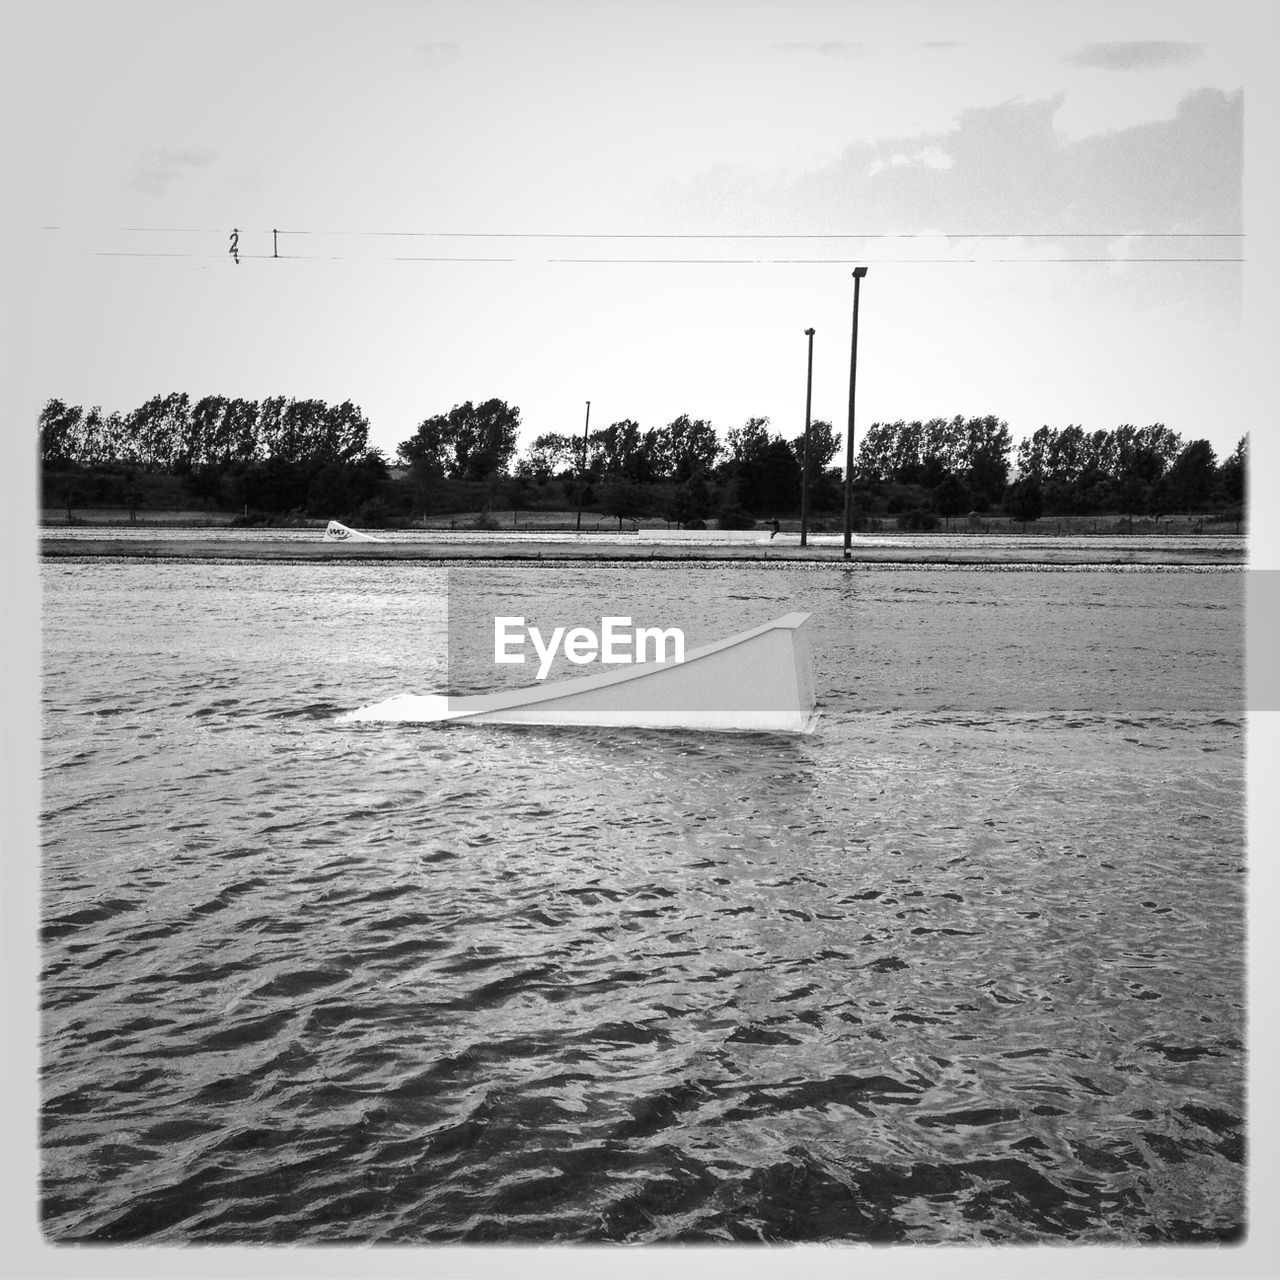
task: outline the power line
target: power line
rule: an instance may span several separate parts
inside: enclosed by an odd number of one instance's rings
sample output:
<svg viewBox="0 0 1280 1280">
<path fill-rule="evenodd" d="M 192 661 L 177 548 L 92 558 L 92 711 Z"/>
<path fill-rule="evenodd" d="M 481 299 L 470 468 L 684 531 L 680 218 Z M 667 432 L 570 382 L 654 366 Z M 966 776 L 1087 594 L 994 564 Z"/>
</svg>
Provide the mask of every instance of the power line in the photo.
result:
<svg viewBox="0 0 1280 1280">
<path fill-rule="evenodd" d="M 268 235 L 397 238 L 579 240 L 747 241 L 754 240 L 894 240 L 1121 239 L 1244 239 L 1244 232 L 1164 232 L 1142 231 L 1087 232 L 1029 232 L 1011 231 L 989 232 L 942 232 L 738 233 L 566 232 L 395 231 L 391 230 L 332 230 L 269 228 L 253 230 L 241 228 L 241 235 Z M 108 227 L 99 231 L 137 234 L 226 234 L 226 228 Z M 66 228 L 46 225 L 42 230 L 60 231 Z"/>
<path fill-rule="evenodd" d="M 375 261 L 478 264 L 511 264 L 526 262 L 558 265 L 739 266 L 778 265 L 925 265 L 973 263 L 1057 265 L 1124 262 L 1158 264 L 1242 263 L 1245 258 L 1214 255 L 1141 256 L 1119 259 L 1110 255 L 969 257 L 953 258 L 878 255 L 870 258 L 775 256 L 655 256 L 620 253 L 603 256 L 583 254 L 540 257 L 461 253 L 415 254 L 279 253 L 279 236 L 429 239 L 456 241 L 598 242 L 705 243 L 822 243 L 932 241 L 973 242 L 1020 240 L 1128 241 L 1137 242 L 1243 239 L 1243 233 L 1211 232 L 1103 232 L 1031 233 L 979 232 L 960 234 L 929 232 L 916 235 L 897 233 L 654 233 L 573 232 L 335 231 L 298 230 L 242 231 L 237 227 L 231 233 L 234 260 L 259 258 L 323 261 Z M 90 256 L 171 258 L 200 257 L 214 259 L 223 255 L 175 250 L 88 250 Z M 223 233 L 193 228 L 130 227 L 113 229 L 119 233 L 154 235 L 210 235 Z M 272 254 L 240 252 L 240 236 L 266 236 L 272 235 Z"/>
<path fill-rule="evenodd" d="M 1043 258 L 1014 257 L 949 259 L 945 258 L 809 258 L 805 259 L 763 258 L 718 259 L 698 258 L 659 259 L 653 258 L 547 258 L 540 261 L 561 264 L 648 264 L 653 265 L 696 264 L 745 265 L 887 265 L 904 264 L 939 265 L 979 265 L 987 263 L 1027 263 L 1031 264 L 1086 263 L 1110 264 L 1127 263 L 1243 263 L 1244 257 L 1150 257 L 1127 259 L 1109 257 Z M 460 259 L 437 259 L 451 262 Z M 420 259 L 396 259 L 408 261 Z"/>
<path fill-rule="evenodd" d="M 399 255 L 377 256 L 322 254 L 251 254 L 240 252 L 240 260 L 319 262 L 402 262 L 478 264 L 483 263 L 506 264 L 528 263 L 560 265 L 828 265 L 900 265 L 1065 264 L 1099 264 L 1103 265 L 1245 263 L 1245 257 L 1195 256 L 1117 258 L 1113 257 L 1004 257 L 964 258 L 893 257 L 823 258 L 728 258 L 568 257 L 527 258 L 449 255 Z M 98 250 L 87 252 L 86 256 L 221 260 L 226 254 L 151 251 Z"/>
<path fill-rule="evenodd" d="M 970 239 L 1136 239 L 1144 238 L 1177 239 L 1243 238 L 1244 233 L 1134 232 L 1086 233 L 1064 232 L 1022 232 L 834 233 L 644 233 L 546 232 L 371 231 L 324 231 L 275 229 L 279 234 L 288 235 L 526 239 L 639 240 L 799 240 Z"/>
</svg>

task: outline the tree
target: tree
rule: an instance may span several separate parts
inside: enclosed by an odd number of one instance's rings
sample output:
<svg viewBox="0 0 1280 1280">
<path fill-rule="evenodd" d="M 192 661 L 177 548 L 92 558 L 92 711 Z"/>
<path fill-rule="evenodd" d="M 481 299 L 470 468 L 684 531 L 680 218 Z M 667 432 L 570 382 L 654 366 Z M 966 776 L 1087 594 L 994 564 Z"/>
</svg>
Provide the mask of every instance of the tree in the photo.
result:
<svg viewBox="0 0 1280 1280">
<path fill-rule="evenodd" d="M 313 457 L 315 461 L 349 463 L 363 456 L 368 448 L 369 422 L 359 407 L 347 400 L 336 406 L 326 406 L 319 423 L 319 435 Z"/>
<path fill-rule="evenodd" d="M 1119 482 L 1116 491 L 1121 510 L 1128 516 L 1129 529 L 1132 530 L 1133 516 L 1146 513 L 1149 501 L 1150 487 L 1135 471 L 1125 475 Z"/>
<path fill-rule="evenodd" d="M 1115 469 L 1113 473 L 1116 479 L 1123 480 L 1130 476 L 1136 476 L 1150 486 L 1164 475 L 1170 463 L 1182 449 L 1180 436 L 1160 424 L 1138 429 L 1127 423 L 1114 431 Z"/>
<path fill-rule="evenodd" d="M 1057 433 L 1045 424 L 1030 436 L 1020 441 L 1016 451 L 1016 464 L 1019 475 L 1023 477 L 1034 475 L 1043 479 L 1048 471 L 1048 457 L 1052 447 L 1053 438 Z"/>
<path fill-rule="evenodd" d="M 1218 466 L 1217 483 L 1224 500 L 1233 505 L 1240 505 L 1245 501 L 1247 490 L 1247 466 L 1248 436 L 1241 438 L 1233 452 Z"/>
<path fill-rule="evenodd" d="M 951 473 L 948 468 L 944 457 L 937 454 L 929 453 L 923 457 L 917 473 L 917 482 L 923 487 L 931 490 L 936 489 L 947 475 Z"/>
<path fill-rule="evenodd" d="M 448 414 L 433 416 L 420 423 L 415 435 L 397 446 L 397 455 L 411 467 L 418 461 L 432 474 L 437 471 L 454 479 L 485 480 L 506 473 L 515 450 L 519 427 L 519 409 L 496 398 L 476 405 L 469 401 L 451 408 Z"/>
<path fill-rule="evenodd" d="M 1190 441 L 1181 451 L 1169 469 L 1167 480 L 1173 501 L 1179 506 L 1189 511 L 1204 504 L 1211 494 L 1217 474 L 1217 459 L 1208 439 Z"/>
<path fill-rule="evenodd" d="M 971 504 L 969 491 L 964 482 L 953 473 L 948 472 L 934 492 L 934 506 L 947 522 L 948 529 L 950 518 L 968 510 Z"/>
<path fill-rule="evenodd" d="M 1008 482 L 1009 462 L 1012 440 L 1007 424 L 993 415 L 971 419 L 964 425 L 965 436 L 961 459 L 964 470 L 964 479 L 970 492 L 970 504 L 983 509 L 1000 499 Z"/>
<path fill-rule="evenodd" d="M 78 460 L 76 435 L 84 413 L 81 407 L 68 405 L 55 398 L 48 401 L 41 412 L 38 422 L 40 459 L 45 466 L 65 466 Z"/>
<path fill-rule="evenodd" d="M 348 474 L 353 504 L 364 504 L 379 496 L 385 489 L 389 480 L 387 460 L 381 449 L 374 448 L 366 451 L 362 457 L 348 467 Z"/>
<path fill-rule="evenodd" d="M 102 432 L 103 414 L 100 406 L 93 406 L 80 418 L 76 435 L 76 461 L 81 465 L 91 468 L 99 465 L 105 460 L 102 448 Z"/>
<path fill-rule="evenodd" d="M 721 444 L 711 424 L 704 420 L 691 419 L 686 413 L 669 423 L 659 438 L 662 448 L 661 473 L 680 481 L 687 480 L 696 470 L 709 471 L 713 469 L 722 450 Z"/>
<path fill-rule="evenodd" d="M 227 403 L 224 419 L 224 461 L 248 463 L 262 456 L 259 424 L 260 405 L 254 401 L 236 398 Z"/>
<path fill-rule="evenodd" d="M 580 451 L 580 441 L 576 451 L 574 441 L 564 433 L 545 433 L 535 438 L 529 448 L 527 458 L 532 475 L 541 483 L 545 483 L 551 476 L 575 469 Z"/>
<path fill-rule="evenodd" d="M 644 511 L 644 492 L 635 484 L 623 476 L 616 475 L 608 478 L 602 488 L 600 498 L 602 508 L 606 513 L 617 517 L 619 530 L 624 520 L 638 517 Z"/>
<path fill-rule="evenodd" d="M 960 473 L 965 467 L 970 425 L 961 414 L 949 419 L 934 418 L 924 424 L 920 436 L 920 453 L 922 465 L 933 460 L 933 471 L 937 478 L 934 485 L 948 472 Z"/>
<path fill-rule="evenodd" d="M 367 448 L 369 425 L 362 412 L 349 400 L 332 407 L 319 399 L 292 400 L 284 407 L 280 447 L 273 455 L 285 461 L 312 464 L 341 463 L 350 462 L 363 455 Z"/>
<path fill-rule="evenodd" d="M 815 476 L 820 476 L 832 463 L 839 451 L 842 443 L 842 434 L 833 432 L 831 422 L 824 420 L 812 420 L 809 425 L 809 450 L 808 472 L 811 483 Z M 802 432 L 791 443 L 797 459 L 803 469 L 804 457 L 804 433 Z"/>
<path fill-rule="evenodd" d="M 896 428 L 891 465 L 891 477 L 899 483 L 907 484 L 918 483 L 923 465 L 922 448 L 925 427 L 919 420 L 909 423 L 899 422 L 894 424 Z"/>
<path fill-rule="evenodd" d="M 1012 518 L 1021 522 L 1025 531 L 1026 524 L 1039 519 L 1043 509 L 1043 498 L 1039 479 L 1034 474 L 1020 478 L 1007 488 L 1005 495 L 1005 509 Z"/>
<path fill-rule="evenodd" d="M 308 514 L 324 517 L 345 516 L 352 506 L 352 492 L 347 468 L 340 463 L 330 462 L 321 467 L 315 474 L 310 483 L 307 499 Z"/>
<path fill-rule="evenodd" d="M 1061 480 L 1067 484 L 1074 483 L 1085 466 L 1086 438 L 1082 428 L 1073 424 L 1053 434 L 1047 451 L 1045 471 L 1048 478 Z"/>
<path fill-rule="evenodd" d="M 187 393 L 170 393 L 164 396 L 156 395 L 130 413 L 131 428 L 141 464 L 149 470 L 172 472 L 178 455 L 181 442 L 187 438 L 191 406 Z"/>
<path fill-rule="evenodd" d="M 310 477 L 306 468 L 300 464 L 280 457 L 272 457 L 261 463 L 251 465 L 235 475 L 234 480 L 237 503 L 253 507 L 261 511 L 284 512 L 306 509 L 310 487 Z"/>
<path fill-rule="evenodd" d="M 283 457 L 287 449 L 285 413 L 288 403 L 284 396 L 267 397 L 260 403 L 258 417 L 259 453 L 262 458 Z"/>
<path fill-rule="evenodd" d="M 447 459 L 447 450 L 443 430 L 446 423 L 444 417 L 438 416 L 421 422 L 415 435 L 397 446 L 397 456 L 408 468 L 416 499 L 421 507 L 424 520 L 429 513 L 433 494 L 444 477 Z"/>
<path fill-rule="evenodd" d="M 1148 497 L 1148 510 L 1155 518 L 1157 524 L 1161 516 L 1172 513 L 1179 504 L 1173 487 L 1168 476 L 1165 475 L 1156 480 L 1149 488 Z"/>
<path fill-rule="evenodd" d="M 642 432 L 637 422 L 625 418 L 590 434 L 588 470 L 592 473 L 621 477 L 637 484 L 654 480 L 659 473 L 657 452 L 658 436 L 654 431 Z"/>
<path fill-rule="evenodd" d="M 526 508 L 531 504 L 534 492 L 528 476 L 517 467 L 516 473 L 508 487 L 507 498 L 513 517 L 513 523 L 517 523 L 519 511 Z"/>
<path fill-rule="evenodd" d="M 218 433 L 225 402 L 223 396 L 204 396 L 193 405 L 185 425 L 185 432 L 179 442 L 174 461 L 175 468 L 184 473 L 203 464 L 215 460 Z"/>
<path fill-rule="evenodd" d="M 183 485 L 192 498 L 200 503 L 207 509 L 212 509 L 220 503 L 223 495 L 223 475 L 221 467 L 203 464 L 191 469 L 183 478 Z"/>
<path fill-rule="evenodd" d="M 666 510 L 666 517 L 680 525 L 704 521 L 710 514 L 712 507 L 712 496 L 706 480 L 701 472 L 695 472 L 688 481 L 677 487 Z"/>
<path fill-rule="evenodd" d="M 740 506 L 757 515 L 797 509 L 800 496 L 801 467 L 789 443 L 775 435 L 756 454 L 737 466 L 737 498 Z"/>
<path fill-rule="evenodd" d="M 893 459 L 898 427 L 903 424 L 874 423 L 863 433 L 859 446 L 855 466 L 855 474 L 861 481 L 874 485 L 880 484 L 891 478 L 893 470 Z"/>
<path fill-rule="evenodd" d="M 759 457 L 768 444 L 770 437 L 768 428 L 770 420 L 766 417 L 752 417 L 741 428 L 732 428 L 727 432 L 725 445 L 721 452 L 726 466 L 735 467 Z"/>
</svg>

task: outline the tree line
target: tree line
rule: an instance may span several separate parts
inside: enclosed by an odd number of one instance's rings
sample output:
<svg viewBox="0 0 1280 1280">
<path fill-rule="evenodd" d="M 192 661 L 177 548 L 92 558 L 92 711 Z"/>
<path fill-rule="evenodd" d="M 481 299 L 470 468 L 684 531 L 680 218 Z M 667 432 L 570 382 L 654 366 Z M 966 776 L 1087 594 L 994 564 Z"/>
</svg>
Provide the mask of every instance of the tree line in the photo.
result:
<svg viewBox="0 0 1280 1280">
<path fill-rule="evenodd" d="M 355 403 L 272 397 L 261 401 L 170 393 L 123 414 L 48 401 L 39 418 L 40 456 L 46 471 L 112 468 L 176 475 L 208 506 L 232 501 L 269 510 L 346 510 L 375 501 L 388 516 L 407 506 L 424 516 L 465 496 L 487 507 L 581 506 L 626 518 L 657 514 L 685 524 L 714 519 L 730 525 L 799 511 L 805 455 L 804 437 L 785 438 L 759 416 L 720 434 L 709 421 L 683 414 L 664 425 L 645 428 L 623 418 L 585 433 L 543 433 L 519 453 L 520 409 L 499 399 L 464 403 L 424 419 L 395 449 L 405 477 L 397 483 L 381 451 L 368 445 L 369 421 Z M 1087 432 L 1079 426 L 1043 427 L 1015 445 L 1006 422 L 995 415 L 872 423 L 862 435 L 853 465 L 856 505 L 861 512 L 898 515 L 901 523 L 920 527 L 967 512 L 1003 511 L 1025 522 L 1043 514 L 1160 513 L 1214 505 L 1241 508 L 1245 500 L 1246 438 L 1220 462 L 1206 439 L 1187 441 L 1161 424 Z M 837 511 L 842 505 L 842 436 L 824 419 L 810 425 L 807 461 L 811 512 Z"/>
<path fill-rule="evenodd" d="M 397 458 L 409 469 L 425 510 L 441 481 L 486 480 L 498 474 L 511 475 L 506 497 L 512 508 L 532 505 L 551 487 L 566 504 L 597 508 L 621 520 L 654 514 L 685 524 L 716 517 L 723 523 L 748 525 L 764 512 L 789 512 L 799 505 L 805 448 L 803 439 L 786 440 L 763 418 L 753 418 L 721 439 L 710 422 L 682 414 L 666 425 L 644 429 L 633 419 L 619 420 L 580 435 L 544 432 L 533 440 L 523 457 L 515 458 L 519 413 L 499 400 L 476 405 L 468 403 L 422 421 L 414 435 L 397 446 Z M 826 421 L 810 424 L 808 465 L 815 510 L 834 501 L 836 479 L 829 469 L 842 441 Z"/>
<path fill-rule="evenodd" d="M 157 395 L 126 414 L 68 405 L 58 399 L 49 400 L 39 416 L 39 444 L 42 463 L 47 467 L 72 465 L 90 468 L 111 465 L 178 474 L 193 468 L 274 461 L 290 464 L 354 463 L 368 452 L 369 420 L 350 400 L 334 406 L 313 398 L 304 400 L 269 397 L 260 402 L 217 395 L 192 400 L 185 392 Z"/>
<path fill-rule="evenodd" d="M 1135 514 L 1162 514 L 1175 510 L 1193 510 L 1214 503 L 1237 507 L 1245 502 L 1248 455 L 1247 436 L 1241 437 L 1232 452 L 1220 461 L 1207 439 L 1185 441 L 1161 423 L 1139 428 L 1127 423 L 1113 430 L 1088 432 L 1076 424 L 1059 430 L 1043 427 L 1017 445 L 1016 462 L 1023 489 L 1039 490 L 1045 506 L 1063 514 L 1084 514 L 1109 508 Z"/>
</svg>

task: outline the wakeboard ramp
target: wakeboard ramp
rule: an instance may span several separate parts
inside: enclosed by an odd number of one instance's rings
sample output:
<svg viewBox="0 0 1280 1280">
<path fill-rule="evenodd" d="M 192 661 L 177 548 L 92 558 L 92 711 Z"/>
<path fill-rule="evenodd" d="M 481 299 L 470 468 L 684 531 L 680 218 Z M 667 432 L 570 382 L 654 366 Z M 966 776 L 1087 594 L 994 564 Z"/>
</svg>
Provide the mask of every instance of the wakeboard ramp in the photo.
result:
<svg viewBox="0 0 1280 1280">
<path fill-rule="evenodd" d="M 559 725 L 811 733 L 817 721 L 815 691 L 807 626 L 811 614 L 792 613 L 758 627 L 686 653 L 683 661 L 649 662 L 534 687 L 471 696 L 401 695 L 338 717 L 341 722 L 383 722 Z"/>
<path fill-rule="evenodd" d="M 323 542 L 380 542 L 383 540 L 372 535 L 354 530 L 335 520 L 330 520 L 323 536 Z"/>
</svg>

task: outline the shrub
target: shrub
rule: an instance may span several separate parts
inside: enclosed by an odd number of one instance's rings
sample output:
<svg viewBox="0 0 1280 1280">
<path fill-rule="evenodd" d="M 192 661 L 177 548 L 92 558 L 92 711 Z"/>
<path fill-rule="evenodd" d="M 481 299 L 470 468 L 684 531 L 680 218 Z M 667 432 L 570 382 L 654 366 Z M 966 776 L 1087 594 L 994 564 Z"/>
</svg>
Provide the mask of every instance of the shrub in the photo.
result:
<svg viewBox="0 0 1280 1280">
<path fill-rule="evenodd" d="M 722 530 L 749 530 L 756 527 L 756 521 L 746 510 L 739 506 L 733 505 L 727 505 L 721 509 L 717 516 L 716 527 Z"/>
<path fill-rule="evenodd" d="M 897 519 L 898 528 L 918 531 L 923 530 L 932 530 L 938 526 L 938 517 L 934 513 L 917 508 L 903 512 Z"/>
<path fill-rule="evenodd" d="M 372 527 L 381 527 L 386 524 L 393 514 L 387 503 L 380 498 L 374 497 L 360 504 L 355 513 L 356 523 Z"/>
</svg>

